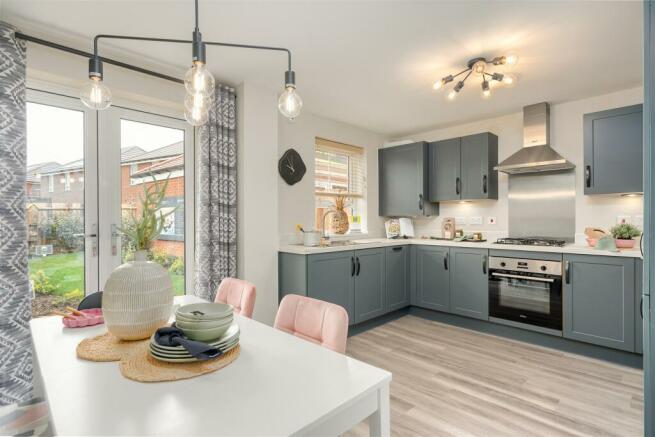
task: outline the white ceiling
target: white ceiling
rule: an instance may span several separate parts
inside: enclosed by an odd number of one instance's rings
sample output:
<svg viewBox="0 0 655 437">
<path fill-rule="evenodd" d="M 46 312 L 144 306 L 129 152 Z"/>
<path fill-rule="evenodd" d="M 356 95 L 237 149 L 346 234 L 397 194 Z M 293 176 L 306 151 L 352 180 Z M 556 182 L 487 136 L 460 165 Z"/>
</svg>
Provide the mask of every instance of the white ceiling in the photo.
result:
<svg viewBox="0 0 655 437">
<path fill-rule="evenodd" d="M 570 2 L 534 1 L 504 2 L 482 1 L 437 2 L 398 1 L 394 2 L 351 1 L 231 2 L 200 0 L 200 26 L 205 40 L 284 46 L 292 50 L 299 91 L 307 111 L 395 137 L 408 133 L 519 111 L 522 106 L 541 101 L 556 103 L 640 85 L 642 80 L 642 3 L 634 1 Z M 77 41 L 76 47 L 89 50 L 93 34 L 106 33 L 189 39 L 193 26 L 193 1 L 152 0 L 112 1 L 2 0 L 2 18 L 40 36 L 48 35 L 61 41 Z M 480 55 L 492 57 L 509 51 L 521 58 L 516 70 L 520 83 L 512 89 L 496 89 L 491 99 L 480 98 L 479 80 L 469 81 L 455 103 L 430 88 L 436 78 L 461 70 L 467 59 Z M 208 63 L 217 77 L 233 85 L 248 79 L 272 88 L 281 89 L 286 60 L 282 54 L 223 48 L 209 48 Z M 123 51 L 123 59 L 133 61 L 144 55 L 143 65 L 162 63 L 177 74 L 190 63 L 190 47 L 136 42 L 103 42 L 100 46 Z"/>
</svg>

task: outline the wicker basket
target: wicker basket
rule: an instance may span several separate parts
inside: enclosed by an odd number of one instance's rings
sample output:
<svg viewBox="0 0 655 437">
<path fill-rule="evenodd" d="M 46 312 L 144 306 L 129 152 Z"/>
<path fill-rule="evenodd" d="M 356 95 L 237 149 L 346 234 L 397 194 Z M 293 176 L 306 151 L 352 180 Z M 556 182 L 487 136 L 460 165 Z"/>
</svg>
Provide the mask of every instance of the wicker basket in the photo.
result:
<svg viewBox="0 0 655 437">
<path fill-rule="evenodd" d="M 173 302 L 173 287 L 169 272 L 157 263 L 146 261 L 146 251 L 137 251 L 135 255 L 135 261 L 123 264 L 113 271 L 106 283 L 103 295 L 102 305 L 104 318 L 108 331 L 118 338 L 124 340 L 136 340 L 148 338 L 160 327 L 167 323 L 171 314 Z"/>
</svg>

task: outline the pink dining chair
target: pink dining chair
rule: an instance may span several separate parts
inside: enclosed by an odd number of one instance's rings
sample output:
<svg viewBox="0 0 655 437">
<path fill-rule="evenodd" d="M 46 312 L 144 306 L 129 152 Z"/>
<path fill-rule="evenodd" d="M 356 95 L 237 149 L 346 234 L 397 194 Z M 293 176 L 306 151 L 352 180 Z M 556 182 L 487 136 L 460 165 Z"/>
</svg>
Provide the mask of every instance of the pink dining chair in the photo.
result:
<svg viewBox="0 0 655 437">
<path fill-rule="evenodd" d="M 217 294 L 215 298 L 215 302 L 224 303 L 232 305 L 237 313 L 248 318 L 252 318 L 256 297 L 256 287 L 252 283 L 236 278 L 226 277 L 220 283 Z"/>
<path fill-rule="evenodd" d="M 283 331 L 340 353 L 345 353 L 348 330 L 348 315 L 345 309 L 338 305 L 307 297 L 293 294 L 289 294 L 282 299 L 275 320 L 274 327 Z"/>
</svg>

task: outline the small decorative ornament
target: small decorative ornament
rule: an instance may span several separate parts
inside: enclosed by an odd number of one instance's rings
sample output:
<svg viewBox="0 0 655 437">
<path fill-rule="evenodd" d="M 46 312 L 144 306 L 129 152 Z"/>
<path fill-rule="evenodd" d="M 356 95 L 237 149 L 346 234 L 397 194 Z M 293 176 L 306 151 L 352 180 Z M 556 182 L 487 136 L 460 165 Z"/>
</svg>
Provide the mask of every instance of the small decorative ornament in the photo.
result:
<svg viewBox="0 0 655 437">
<path fill-rule="evenodd" d="M 283 154 L 278 163 L 278 170 L 280 175 L 288 185 L 293 185 L 301 180 L 306 172 L 306 167 L 301 157 L 297 151 L 292 148 L 290 148 Z"/>
<path fill-rule="evenodd" d="M 331 215 L 331 227 L 336 234 L 345 234 L 349 229 L 349 219 L 347 214 L 345 211 L 347 196 L 337 196 L 335 200 L 335 209 Z"/>
</svg>

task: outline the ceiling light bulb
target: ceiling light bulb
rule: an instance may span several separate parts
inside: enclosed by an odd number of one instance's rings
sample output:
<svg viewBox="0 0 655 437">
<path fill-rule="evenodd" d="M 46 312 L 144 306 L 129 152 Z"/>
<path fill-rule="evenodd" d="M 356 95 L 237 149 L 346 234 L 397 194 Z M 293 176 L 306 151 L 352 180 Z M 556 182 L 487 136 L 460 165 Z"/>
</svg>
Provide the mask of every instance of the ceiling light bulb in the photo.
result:
<svg viewBox="0 0 655 437">
<path fill-rule="evenodd" d="M 206 64 L 198 61 L 194 61 L 192 66 L 185 75 L 184 81 L 187 92 L 191 94 L 196 94 L 200 93 L 209 96 L 214 95 L 215 85 L 215 81 L 210 71 L 206 68 Z"/>
<path fill-rule="evenodd" d="M 194 106 L 190 108 L 185 108 L 185 118 L 188 123 L 196 127 L 204 125 L 208 121 L 209 117 L 209 111 L 205 108 L 198 106 Z"/>
<path fill-rule="evenodd" d="M 196 107 L 204 110 L 208 110 L 211 106 L 213 100 L 212 96 L 206 96 L 200 93 L 192 94 L 187 93 L 184 104 L 186 110 L 191 110 Z"/>
<path fill-rule="evenodd" d="M 433 85 L 433 89 L 436 90 L 438 90 L 442 88 L 444 84 L 443 79 L 436 81 Z"/>
<path fill-rule="evenodd" d="M 287 118 L 291 120 L 295 119 L 300 113 L 303 104 L 302 100 L 296 91 L 295 86 L 287 84 L 284 92 L 280 96 L 278 102 L 278 108 L 281 113 Z"/>
<path fill-rule="evenodd" d="M 508 74 L 505 74 L 502 80 L 503 84 L 510 87 L 516 84 L 517 80 L 517 79 L 516 75 L 510 73 L 506 73 Z"/>
<path fill-rule="evenodd" d="M 489 82 L 485 80 L 482 83 L 482 93 L 484 97 L 489 97 L 491 94 L 489 84 Z"/>
<path fill-rule="evenodd" d="M 100 77 L 92 76 L 86 84 L 81 88 L 80 97 L 84 105 L 92 109 L 101 110 L 108 108 L 111 104 L 112 97 L 109 88 L 105 85 Z"/>
<path fill-rule="evenodd" d="M 504 63 L 509 66 L 515 66 L 518 62 L 518 56 L 514 54 L 509 54 L 505 56 L 505 61 Z"/>
<path fill-rule="evenodd" d="M 484 72 L 486 68 L 486 63 L 483 61 L 477 61 L 473 66 L 473 71 L 480 74 Z"/>
<path fill-rule="evenodd" d="M 458 92 L 454 89 L 448 93 L 447 98 L 452 101 L 453 99 L 454 101 L 457 96 Z"/>
</svg>

